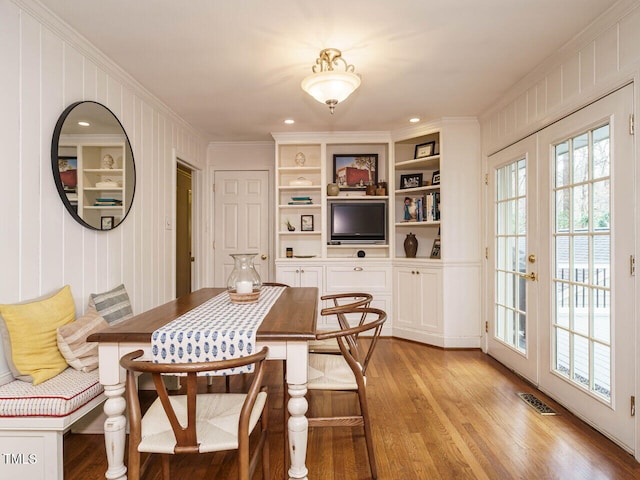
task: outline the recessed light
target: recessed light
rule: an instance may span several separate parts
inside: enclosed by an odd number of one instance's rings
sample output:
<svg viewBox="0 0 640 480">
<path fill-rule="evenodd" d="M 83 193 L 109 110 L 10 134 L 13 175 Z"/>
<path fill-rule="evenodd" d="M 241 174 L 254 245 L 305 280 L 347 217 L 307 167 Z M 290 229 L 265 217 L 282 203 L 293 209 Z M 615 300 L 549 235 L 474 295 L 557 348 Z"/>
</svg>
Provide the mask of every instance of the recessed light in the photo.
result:
<svg viewBox="0 0 640 480">
<path fill-rule="evenodd" d="M 416 117 L 412 117 L 414 118 L 410 118 L 409 121 L 411 123 L 418 123 L 420 120 L 420 118 Z"/>
<path fill-rule="evenodd" d="M 85 121 L 80 121 L 79 120 L 78 125 L 85 127 L 90 126 L 90 123 Z"/>
<path fill-rule="evenodd" d="M 292 119 L 285 119 L 284 122 L 286 124 L 293 124 L 296 122 Z"/>
</svg>

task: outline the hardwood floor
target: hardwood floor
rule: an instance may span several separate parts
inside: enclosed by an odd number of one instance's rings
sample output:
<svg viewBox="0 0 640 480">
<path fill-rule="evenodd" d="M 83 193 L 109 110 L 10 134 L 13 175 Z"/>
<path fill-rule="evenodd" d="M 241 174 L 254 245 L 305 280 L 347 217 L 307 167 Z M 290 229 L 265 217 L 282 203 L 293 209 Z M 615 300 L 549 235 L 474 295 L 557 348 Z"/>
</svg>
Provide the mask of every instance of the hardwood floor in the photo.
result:
<svg viewBox="0 0 640 480">
<path fill-rule="evenodd" d="M 381 339 L 368 372 L 368 396 L 371 410 L 379 475 L 379 479 L 640 479 L 640 465 L 631 456 L 480 351 L 448 351 L 396 339 Z M 310 480 L 357 480 L 370 478 L 362 428 L 310 428 L 307 458 Z M 65 480 L 102 479 L 107 468 L 103 436 L 69 434 L 64 440 Z M 270 394 L 270 456 L 272 479 L 283 479 L 283 450 L 281 362 L 269 362 L 266 380 Z M 223 455 L 179 455 L 172 463 L 172 479 L 210 478 L 236 479 L 235 453 Z M 314 391 L 309 400 L 314 413 L 329 409 L 334 412 L 355 408 L 355 396 L 351 394 L 318 394 Z M 558 412 L 557 416 L 541 416 L 518 397 L 517 392 L 531 392 Z M 234 388 L 241 388 L 241 378 L 235 378 Z M 160 472 L 158 461 L 152 471 Z M 261 478 L 259 468 L 255 478 Z"/>
</svg>

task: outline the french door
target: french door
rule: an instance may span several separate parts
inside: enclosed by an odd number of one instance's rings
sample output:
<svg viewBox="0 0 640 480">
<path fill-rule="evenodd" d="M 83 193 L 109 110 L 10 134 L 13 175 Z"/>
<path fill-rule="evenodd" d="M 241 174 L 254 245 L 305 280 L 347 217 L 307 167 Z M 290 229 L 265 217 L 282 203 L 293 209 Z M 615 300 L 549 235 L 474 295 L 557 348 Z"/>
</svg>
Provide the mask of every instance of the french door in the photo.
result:
<svg viewBox="0 0 640 480">
<path fill-rule="evenodd" d="M 488 325 L 488 349 L 491 355 L 532 382 L 538 383 L 538 321 L 536 312 L 538 285 L 536 281 L 537 225 L 537 163 L 535 138 L 530 137 L 490 157 L 488 183 L 492 196 L 488 218 L 493 231 L 492 245 L 488 250 L 489 265 L 493 267 L 488 290 L 493 301 L 492 318 Z"/>
<path fill-rule="evenodd" d="M 633 105 L 633 87 L 627 86 L 490 158 L 489 167 L 493 252 L 490 256 L 493 312 L 489 324 L 487 342 L 489 353 L 537 385 L 543 391 L 629 451 L 634 451 L 634 425 L 631 406 L 635 390 L 634 283 L 630 265 L 635 245 L 633 138 L 627 129 Z"/>
</svg>

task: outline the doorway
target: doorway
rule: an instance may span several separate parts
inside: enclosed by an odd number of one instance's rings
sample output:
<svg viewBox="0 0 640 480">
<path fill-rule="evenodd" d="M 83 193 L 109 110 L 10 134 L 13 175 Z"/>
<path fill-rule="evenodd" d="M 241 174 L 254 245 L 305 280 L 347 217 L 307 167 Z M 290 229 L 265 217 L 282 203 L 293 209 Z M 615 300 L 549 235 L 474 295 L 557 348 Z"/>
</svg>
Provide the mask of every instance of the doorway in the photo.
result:
<svg viewBox="0 0 640 480">
<path fill-rule="evenodd" d="M 178 162 L 177 166 L 176 187 L 176 298 L 189 293 L 192 291 L 192 267 L 194 260 L 192 242 L 192 190 L 193 171 L 184 165 Z"/>
<path fill-rule="evenodd" d="M 581 418 L 630 452 L 635 452 L 633 406 L 635 390 L 634 295 L 634 278 L 629 266 L 635 243 L 633 138 L 628 129 L 629 117 L 633 110 L 633 86 L 629 85 L 588 106 L 489 158 L 489 212 L 491 238 L 489 280 L 492 307 L 487 328 L 488 353 L 525 377 Z"/>
</svg>

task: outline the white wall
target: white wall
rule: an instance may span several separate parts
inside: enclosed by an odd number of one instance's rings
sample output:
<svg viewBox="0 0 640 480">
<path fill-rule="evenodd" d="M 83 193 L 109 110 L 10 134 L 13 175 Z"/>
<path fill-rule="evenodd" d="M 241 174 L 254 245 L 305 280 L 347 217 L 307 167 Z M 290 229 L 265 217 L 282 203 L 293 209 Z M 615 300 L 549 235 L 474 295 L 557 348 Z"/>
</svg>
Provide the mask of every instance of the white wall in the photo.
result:
<svg viewBox="0 0 640 480">
<path fill-rule="evenodd" d="M 0 0 L 0 144 L 2 148 L 0 189 L 0 303 L 19 302 L 51 292 L 66 284 L 71 286 L 79 314 L 83 312 L 90 293 L 103 291 L 122 283 L 127 286 L 136 314 L 173 298 L 173 230 L 165 230 L 164 221 L 173 211 L 174 153 L 203 171 L 206 166 L 206 144 L 204 138 L 103 55 L 36 3 L 29 0 Z M 80 100 L 92 100 L 104 104 L 114 112 L 127 132 L 134 152 L 137 174 L 136 192 L 132 210 L 121 226 L 109 232 L 98 232 L 81 227 L 67 212 L 58 195 L 52 176 L 50 152 L 52 135 L 58 117 L 67 105 Z"/>
<path fill-rule="evenodd" d="M 640 65 L 640 3 L 636 0 L 621 0 L 584 31 L 509 90 L 494 108 L 482 115 L 481 120 L 483 152 L 488 155 L 538 130 L 584 105 L 637 78 Z"/>
<path fill-rule="evenodd" d="M 213 142 L 208 145 L 207 151 L 206 192 L 207 197 L 205 201 L 209 214 L 208 222 L 211 227 L 206 229 L 203 244 L 206 252 L 205 259 L 205 283 L 210 286 L 220 286 L 214 284 L 214 272 L 216 268 L 213 249 L 215 217 L 213 218 L 215 210 L 214 205 L 214 195 L 212 186 L 215 179 L 215 171 L 220 170 L 260 170 L 269 172 L 269 223 L 270 229 L 274 222 L 273 218 L 274 212 L 274 194 L 275 142 Z M 269 253 L 270 262 L 269 267 L 269 278 L 274 279 L 274 249 L 275 235 L 272 230 L 269 235 L 270 240 Z"/>
</svg>

